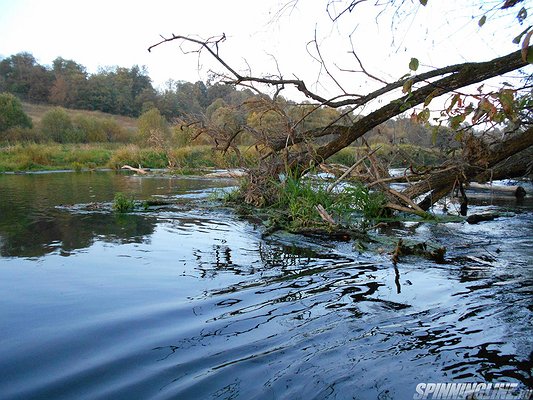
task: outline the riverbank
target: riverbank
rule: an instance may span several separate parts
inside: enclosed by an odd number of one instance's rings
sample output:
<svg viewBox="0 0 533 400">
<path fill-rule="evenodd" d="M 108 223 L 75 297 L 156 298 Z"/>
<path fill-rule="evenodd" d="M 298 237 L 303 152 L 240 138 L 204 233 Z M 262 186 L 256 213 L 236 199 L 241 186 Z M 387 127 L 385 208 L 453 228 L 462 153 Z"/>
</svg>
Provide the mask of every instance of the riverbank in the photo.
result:
<svg viewBox="0 0 533 400">
<path fill-rule="evenodd" d="M 185 172 L 205 168 L 232 168 L 241 167 L 241 161 L 248 166 L 253 166 L 257 161 L 257 152 L 253 146 L 241 146 L 239 150 L 242 156 L 242 161 L 234 153 L 223 154 L 207 145 L 186 146 L 167 150 L 139 146 L 134 144 L 100 143 L 87 144 L 27 143 L 17 143 L 0 145 L 0 172 L 38 171 L 59 170 L 85 170 L 107 168 L 118 169 L 123 165 L 141 166 L 145 168 L 172 168 Z M 443 161 L 445 157 L 437 149 L 428 149 L 411 145 L 400 145 L 394 148 L 389 145 L 381 145 L 375 155 L 393 168 L 409 165 L 411 161 L 421 165 L 433 165 Z M 328 162 L 346 165 L 351 165 L 365 154 L 366 149 L 355 147 L 350 147 L 344 149 L 328 160 Z"/>
<path fill-rule="evenodd" d="M 44 171 L 61 170 L 87 170 L 108 168 L 119 169 L 124 165 L 140 166 L 144 168 L 158 169 L 171 167 L 175 169 L 184 171 L 205 168 L 234 168 L 239 165 L 239 161 L 235 155 L 224 156 L 219 152 L 214 151 L 210 146 L 191 146 L 173 149 L 166 151 L 154 148 L 142 148 L 136 145 L 102 144 L 40 144 L 30 143 L 24 144 L 7 145 L 0 148 L 0 172 Z M 243 149 L 243 156 L 246 162 L 252 162 L 256 154 L 250 150 Z"/>
</svg>

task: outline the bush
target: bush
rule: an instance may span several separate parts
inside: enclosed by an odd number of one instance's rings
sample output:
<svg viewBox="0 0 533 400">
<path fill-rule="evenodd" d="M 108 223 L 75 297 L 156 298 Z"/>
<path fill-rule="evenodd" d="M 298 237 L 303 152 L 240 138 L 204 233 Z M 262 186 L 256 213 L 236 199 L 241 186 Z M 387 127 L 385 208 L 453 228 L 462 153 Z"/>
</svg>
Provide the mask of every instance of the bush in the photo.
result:
<svg viewBox="0 0 533 400">
<path fill-rule="evenodd" d="M 325 225 L 316 207 L 320 205 L 340 224 L 348 226 L 357 225 L 364 228 L 367 223 L 380 217 L 383 212 L 383 208 L 386 202 L 385 196 L 379 192 L 372 192 L 363 185 L 357 185 L 347 186 L 339 192 L 328 192 L 323 182 L 315 182 L 303 178 L 297 179 L 288 176 L 283 183 L 276 183 L 278 196 L 277 202 L 271 207 L 278 212 L 286 213 L 287 219 L 287 229 L 296 231 L 302 228 Z"/>
<path fill-rule="evenodd" d="M 0 134 L 11 128 L 17 127 L 24 128 L 32 128 L 32 122 L 30 117 L 23 111 L 22 104 L 18 98 L 11 94 L 7 93 L 0 93 Z"/>
<path fill-rule="evenodd" d="M 171 134 L 165 117 L 161 115 L 160 111 L 153 107 L 152 109 L 144 113 L 139 117 L 138 124 L 138 132 L 143 143 L 159 147 L 162 147 L 168 143 Z"/>
<path fill-rule="evenodd" d="M 125 129 L 115 120 L 110 118 L 98 120 L 102 129 L 105 133 L 107 137 L 107 141 L 114 143 L 129 143 L 132 139 L 132 133 Z"/>
<path fill-rule="evenodd" d="M 74 128 L 72 121 L 68 113 L 62 107 L 57 107 L 43 114 L 40 126 L 43 136 L 48 139 L 59 143 L 66 143 L 83 142 L 83 132 Z"/>
<path fill-rule="evenodd" d="M 105 131 L 99 119 L 93 117 L 89 117 L 82 115 L 78 115 L 74 118 L 73 123 L 74 129 L 80 132 L 87 142 L 92 143 L 98 143 L 107 142 L 107 136 Z"/>
<path fill-rule="evenodd" d="M 4 132 L 0 132 L 0 141 L 13 142 L 33 142 L 37 143 L 42 142 L 42 137 L 36 129 L 24 127 L 16 126 L 10 128 Z"/>
</svg>

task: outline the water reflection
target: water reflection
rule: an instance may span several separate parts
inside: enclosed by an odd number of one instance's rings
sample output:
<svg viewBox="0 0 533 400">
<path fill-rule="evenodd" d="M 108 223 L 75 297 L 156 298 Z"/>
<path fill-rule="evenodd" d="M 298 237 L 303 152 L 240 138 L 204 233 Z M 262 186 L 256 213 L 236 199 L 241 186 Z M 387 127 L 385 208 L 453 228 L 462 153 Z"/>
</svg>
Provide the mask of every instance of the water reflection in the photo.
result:
<svg viewBox="0 0 533 400">
<path fill-rule="evenodd" d="M 0 175 L 0 255 L 6 257 L 39 257 L 58 250 L 64 255 L 68 255 L 73 251 L 89 247 L 97 238 L 112 242 L 140 243 L 147 239 L 154 231 L 159 216 L 141 215 L 118 215 L 108 212 L 115 193 L 119 191 L 130 194 L 139 200 L 161 195 L 178 195 L 198 198 L 198 189 L 205 196 L 210 187 L 225 187 L 229 183 L 194 179 L 175 179 L 166 177 L 146 178 L 115 173 L 95 173 L 66 173 L 11 175 Z M 107 203 L 107 208 L 103 210 L 96 209 L 92 213 L 88 203 L 99 204 L 101 202 Z M 197 224 L 199 220 L 185 218 L 176 222 L 183 225 Z"/>
</svg>

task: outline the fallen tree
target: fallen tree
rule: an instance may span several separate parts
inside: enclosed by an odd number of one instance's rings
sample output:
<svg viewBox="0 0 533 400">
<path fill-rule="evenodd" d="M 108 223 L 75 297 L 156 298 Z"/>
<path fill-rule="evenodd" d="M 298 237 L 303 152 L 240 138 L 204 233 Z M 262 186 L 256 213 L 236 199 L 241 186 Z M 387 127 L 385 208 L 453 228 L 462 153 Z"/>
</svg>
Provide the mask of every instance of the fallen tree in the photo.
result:
<svg viewBox="0 0 533 400">
<path fill-rule="evenodd" d="M 206 52 L 218 62 L 226 72 L 218 74 L 221 82 L 251 88 L 259 92 L 257 85 L 266 85 L 276 90 L 273 99 L 263 96 L 257 101 L 247 103 L 247 107 L 255 107 L 263 116 L 272 111 L 280 121 L 277 132 L 266 132 L 244 125 L 226 132 L 204 125 L 203 132 L 214 137 L 215 142 L 224 152 L 232 149 L 239 154 L 233 142 L 242 131 L 255 136 L 262 155 L 260 165 L 250 172 L 243 199 L 257 206 L 276 202 L 276 193 L 271 189 L 272 179 L 283 173 L 296 178 L 315 168 L 383 123 L 414 109 L 410 117 L 420 123 L 429 124 L 431 112 L 428 107 L 433 100 L 448 93 L 451 104 L 440 112 L 440 119 L 463 131 L 460 154 L 439 167 L 428 170 L 422 175 L 410 177 L 408 186 L 400 193 L 391 191 L 387 185 L 393 180 L 373 163 L 373 186 L 382 188 L 389 200 L 387 206 L 391 209 L 422 214 L 446 194 L 468 182 L 520 176 L 527 171 L 528 166 L 514 160 L 523 152 L 529 152 L 533 143 L 531 120 L 531 88 L 527 81 L 519 88 L 502 87 L 497 90 L 468 94 L 458 91 L 471 86 L 525 67 L 533 60 L 533 50 L 529 43 L 532 31 L 526 30 L 521 34 L 522 44 L 520 50 L 483 62 L 466 62 L 433 69 L 419 74 L 414 74 L 418 67 L 418 60 L 412 59 L 410 65 L 411 73 L 390 84 L 367 72 L 357 55 L 353 52 L 362 73 L 383 84 L 380 88 L 364 95 L 353 95 L 344 90 L 337 97 L 327 98 L 309 89 L 304 81 L 297 79 L 284 79 L 281 73 L 262 77 L 242 73 L 228 63 L 220 52 L 225 35 L 204 40 L 182 35 L 172 35 L 151 46 L 149 50 L 163 44 L 176 41 L 196 45 L 195 53 Z M 314 108 L 300 119 L 293 119 L 278 101 L 277 96 L 287 86 L 294 87 L 314 103 Z M 343 110 L 340 119 L 319 128 L 305 129 L 304 121 L 323 106 Z M 489 143 L 484 136 L 468 127 L 505 124 L 516 127 L 493 143 Z M 353 117 L 353 112 L 377 100 L 384 104 L 366 115 Z M 331 78 L 336 81 L 322 58 L 318 44 L 315 38 L 318 60 Z M 349 2 L 343 12 L 351 12 L 359 2 Z M 476 103 L 467 104 L 466 98 L 474 99 Z M 506 3 L 501 8 L 506 9 L 512 6 Z"/>
</svg>

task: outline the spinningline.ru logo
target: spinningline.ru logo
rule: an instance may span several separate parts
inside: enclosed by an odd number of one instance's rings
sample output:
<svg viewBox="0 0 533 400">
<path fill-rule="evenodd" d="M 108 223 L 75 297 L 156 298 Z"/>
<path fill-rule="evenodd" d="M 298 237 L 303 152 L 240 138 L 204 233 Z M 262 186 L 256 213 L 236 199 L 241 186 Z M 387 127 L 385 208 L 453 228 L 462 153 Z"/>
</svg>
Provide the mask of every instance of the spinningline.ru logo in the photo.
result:
<svg viewBox="0 0 533 400">
<path fill-rule="evenodd" d="M 463 400 L 467 399 L 478 400 L 491 400 L 495 399 L 502 400 L 528 400 L 533 399 L 533 390 L 519 387 L 519 383 L 509 383 L 505 382 L 497 383 L 481 383 L 467 382 L 445 383 L 421 383 L 417 384 L 413 398 L 415 400 L 422 400 L 429 399 L 434 400 L 438 399 L 443 400 Z"/>
</svg>

